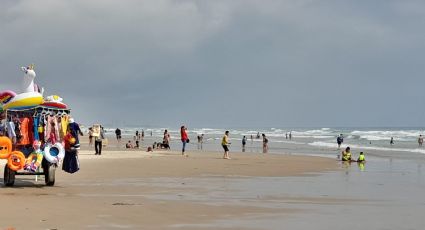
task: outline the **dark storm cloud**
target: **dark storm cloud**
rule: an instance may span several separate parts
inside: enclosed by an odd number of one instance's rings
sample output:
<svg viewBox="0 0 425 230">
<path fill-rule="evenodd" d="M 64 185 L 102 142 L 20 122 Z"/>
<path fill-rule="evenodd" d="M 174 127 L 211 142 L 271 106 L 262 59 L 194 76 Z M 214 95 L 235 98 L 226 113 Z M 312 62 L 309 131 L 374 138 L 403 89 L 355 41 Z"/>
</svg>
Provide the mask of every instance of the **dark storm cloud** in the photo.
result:
<svg viewBox="0 0 425 230">
<path fill-rule="evenodd" d="M 73 109 L 74 116 L 85 123 L 97 122 L 119 124 L 177 126 L 182 123 L 195 126 L 405 126 L 422 124 L 425 110 L 420 104 L 425 95 L 423 89 L 424 33 L 422 29 L 425 19 L 424 4 L 419 1 L 388 1 L 384 3 L 365 1 L 321 1 L 315 0 L 267 1 L 59 1 L 5 1 L 0 8 L 0 62 L 2 81 L 1 88 L 19 90 L 22 74 L 17 67 L 31 63 L 36 63 L 37 82 L 45 87 L 47 94 L 60 94 Z"/>
</svg>

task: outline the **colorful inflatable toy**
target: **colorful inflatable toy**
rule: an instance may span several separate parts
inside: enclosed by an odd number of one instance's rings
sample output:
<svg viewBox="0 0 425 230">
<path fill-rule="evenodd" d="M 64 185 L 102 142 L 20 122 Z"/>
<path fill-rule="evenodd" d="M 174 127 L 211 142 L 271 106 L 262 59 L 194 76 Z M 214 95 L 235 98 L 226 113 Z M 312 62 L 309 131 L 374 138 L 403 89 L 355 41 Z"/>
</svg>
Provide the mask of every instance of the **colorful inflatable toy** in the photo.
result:
<svg viewBox="0 0 425 230">
<path fill-rule="evenodd" d="M 44 151 L 44 155 L 45 159 L 51 163 L 55 164 L 59 162 L 63 159 L 65 155 L 65 151 L 63 145 L 59 143 L 54 143 L 56 144 L 50 145 L 50 144 L 45 147 Z"/>
<path fill-rule="evenodd" d="M 29 155 L 26 160 L 25 164 L 24 169 L 31 172 L 35 172 L 38 169 L 42 162 L 43 158 L 43 152 L 40 148 L 41 146 L 41 142 L 37 140 L 36 139 L 33 143 L 34 152 Z"/>
<path fill-rule="evenodd" d="M 40 104 L 43 106 L 55 108 L 62 109 L 67 109 L 67 105 L 61 101 L 63 100 L 60 96 L 56 95 L 52 95 L 47 97 L 43 104 Z"/>
<path fill-rule="evenodd" d="M 16 96 L 16 93 L 12 91 L 8 90 L 1 92 L 0 93 L 0 103 L 5 104 L 7 104 L 12 98 Z"/>
<path fill-rule="evenodd" d="M 25 164 L 25 157 L 23 153 L 19 151 L 15 151 L 11 152 L 10 156 L 8 159 L 7 165 L 11 170 L 16 171 L 20 170 L 20 169 L 24 168 Z"/>
<path fill-rule="evenodd" d="M 12 142 L 9 138 L 4 136 L 0 136 L 0 159 L 5 159 L 9 158 L 10 154 L 12 151 Z"/>
<path fill-rule="evenodd" d="M 24 85 L 23 87 L 24 93 L 18 94 L 12 91 L 8 90 L 0 93 L 0 101 L 2 104 L 4 110 L 11 109 L 24 109 L 34 107 L 39 105 L 43 103 L 43 97 L 34 81 L 36 75 L 32 64 L 28 67 L 22 67 L 22 69 L 25 73 L 24 80 Z"/>
<path fill-rule="evenodd" d="M 31 93 L 25 93 L 19 94 L 12 98 L 11 98 L 9 102 L 5 104 L 3 104 L 3 108 L 4 110 L 11 109 L 20 109 L 31 108 L 39 105 L 43 103 L 43 98 L 41 94 L 39 93 L 29 92 Z"/>
</svg>

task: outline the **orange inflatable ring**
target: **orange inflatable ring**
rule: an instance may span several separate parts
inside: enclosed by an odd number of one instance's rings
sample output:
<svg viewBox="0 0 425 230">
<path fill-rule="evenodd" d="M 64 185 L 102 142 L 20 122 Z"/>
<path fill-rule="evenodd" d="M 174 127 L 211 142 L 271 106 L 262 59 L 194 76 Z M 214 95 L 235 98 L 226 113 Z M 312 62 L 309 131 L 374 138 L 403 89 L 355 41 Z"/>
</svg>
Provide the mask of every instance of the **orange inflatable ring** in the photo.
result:
<svg viewBox="0 0 425 230">
<path fill-rule="evenodd" d="M 11 170 L 16 171 L 20 170 L 21 169 L 25 166 L 25 161 L 26 161 L 25 157 L 23 153 L 19 151 L 13 151 L 10 155 L 8 159 L 7 165 Z"/>
<path fill-rule="evenodd" d="M 9 138 L 4 136 L 0 136 L 0 159 L 8 159 L 12 151 L 12 142 Z"/>
</svg>

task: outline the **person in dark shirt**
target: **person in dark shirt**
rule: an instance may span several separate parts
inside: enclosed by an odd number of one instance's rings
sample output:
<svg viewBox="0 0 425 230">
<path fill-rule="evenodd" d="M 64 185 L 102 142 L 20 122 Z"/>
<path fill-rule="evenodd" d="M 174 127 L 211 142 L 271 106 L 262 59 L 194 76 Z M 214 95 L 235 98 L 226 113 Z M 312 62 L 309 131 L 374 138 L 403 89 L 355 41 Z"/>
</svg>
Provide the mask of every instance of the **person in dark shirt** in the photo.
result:
<svg viewBox="0 0 425 230">
<path fill-rule="evenodd" d="M 69 124 L 68 128 L 70 129 L 71 136 L 72 135 L 75 139 L 76 140 L 74 145 L 75 149 L 80 149 L 79 136 L 79 135 L 84 136 L 83 133 L 80 128 L 78 124 L 78 123 L 75 122 L 73 118 L 70 118 L 69 120 Z"/>
<path fill-rule="evenodd" d="M 115 131 L 117 141 L 120 141 L 121 139 L 121 131 L 118 127 Z"/>
</svg>

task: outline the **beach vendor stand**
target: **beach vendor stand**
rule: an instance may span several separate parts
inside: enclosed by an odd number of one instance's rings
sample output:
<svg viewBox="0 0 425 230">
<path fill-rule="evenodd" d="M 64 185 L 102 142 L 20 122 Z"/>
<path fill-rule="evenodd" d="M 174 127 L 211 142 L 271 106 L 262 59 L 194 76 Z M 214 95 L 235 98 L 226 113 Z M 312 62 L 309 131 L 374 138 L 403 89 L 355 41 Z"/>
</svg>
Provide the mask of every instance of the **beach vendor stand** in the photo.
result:
<svg viewBox="0 0 425 230">
<path fill-rule="evenodd" d="M 8 160 L 4 168 L 4 185 L 9 186 L 13 186 L 15 182 L 15 177 L 19 175 L 37 175 L 44 175 L 46 186 L 53 186 L 55 182 L 55 171 L 58 166 L 65 155 L 64 142 L 70 117 L 70 109 L 64 104 L 59 96 L 55 95 L 43 98 L 42 93 L 43 90 L 38 88 L 34 83 L 35 73 L 32 66 L 21 68 L 25 72 L 24 81 L 24 93 L 17 94 L 9 90 L 0 92 L 0 109 L 3 129 L 0 138 L 0 159 Z"/>
<path fill-rule="evenodd" d="M 16 175 L 44 175 L 46 186 L 53 186 L 55 182 L 55 171 L 64 155 L 64 148 L 61 140 L 66 133 L 67 121 L 70 113 L 70 109 L 61 109 L 43 106 L 36 106 L 38 107 L 23 109 L 11 109 L 5 111 L 8 123 L 7 127 L 14 130 L 7 130 L 7 133 L 11 135 L 3 138 L 8 138 L 12 143 L 12 151 L 10 155 L 7 159 L 8 163 L 4 166 L 4 185 L 13 187 Z"/>
</svg>

